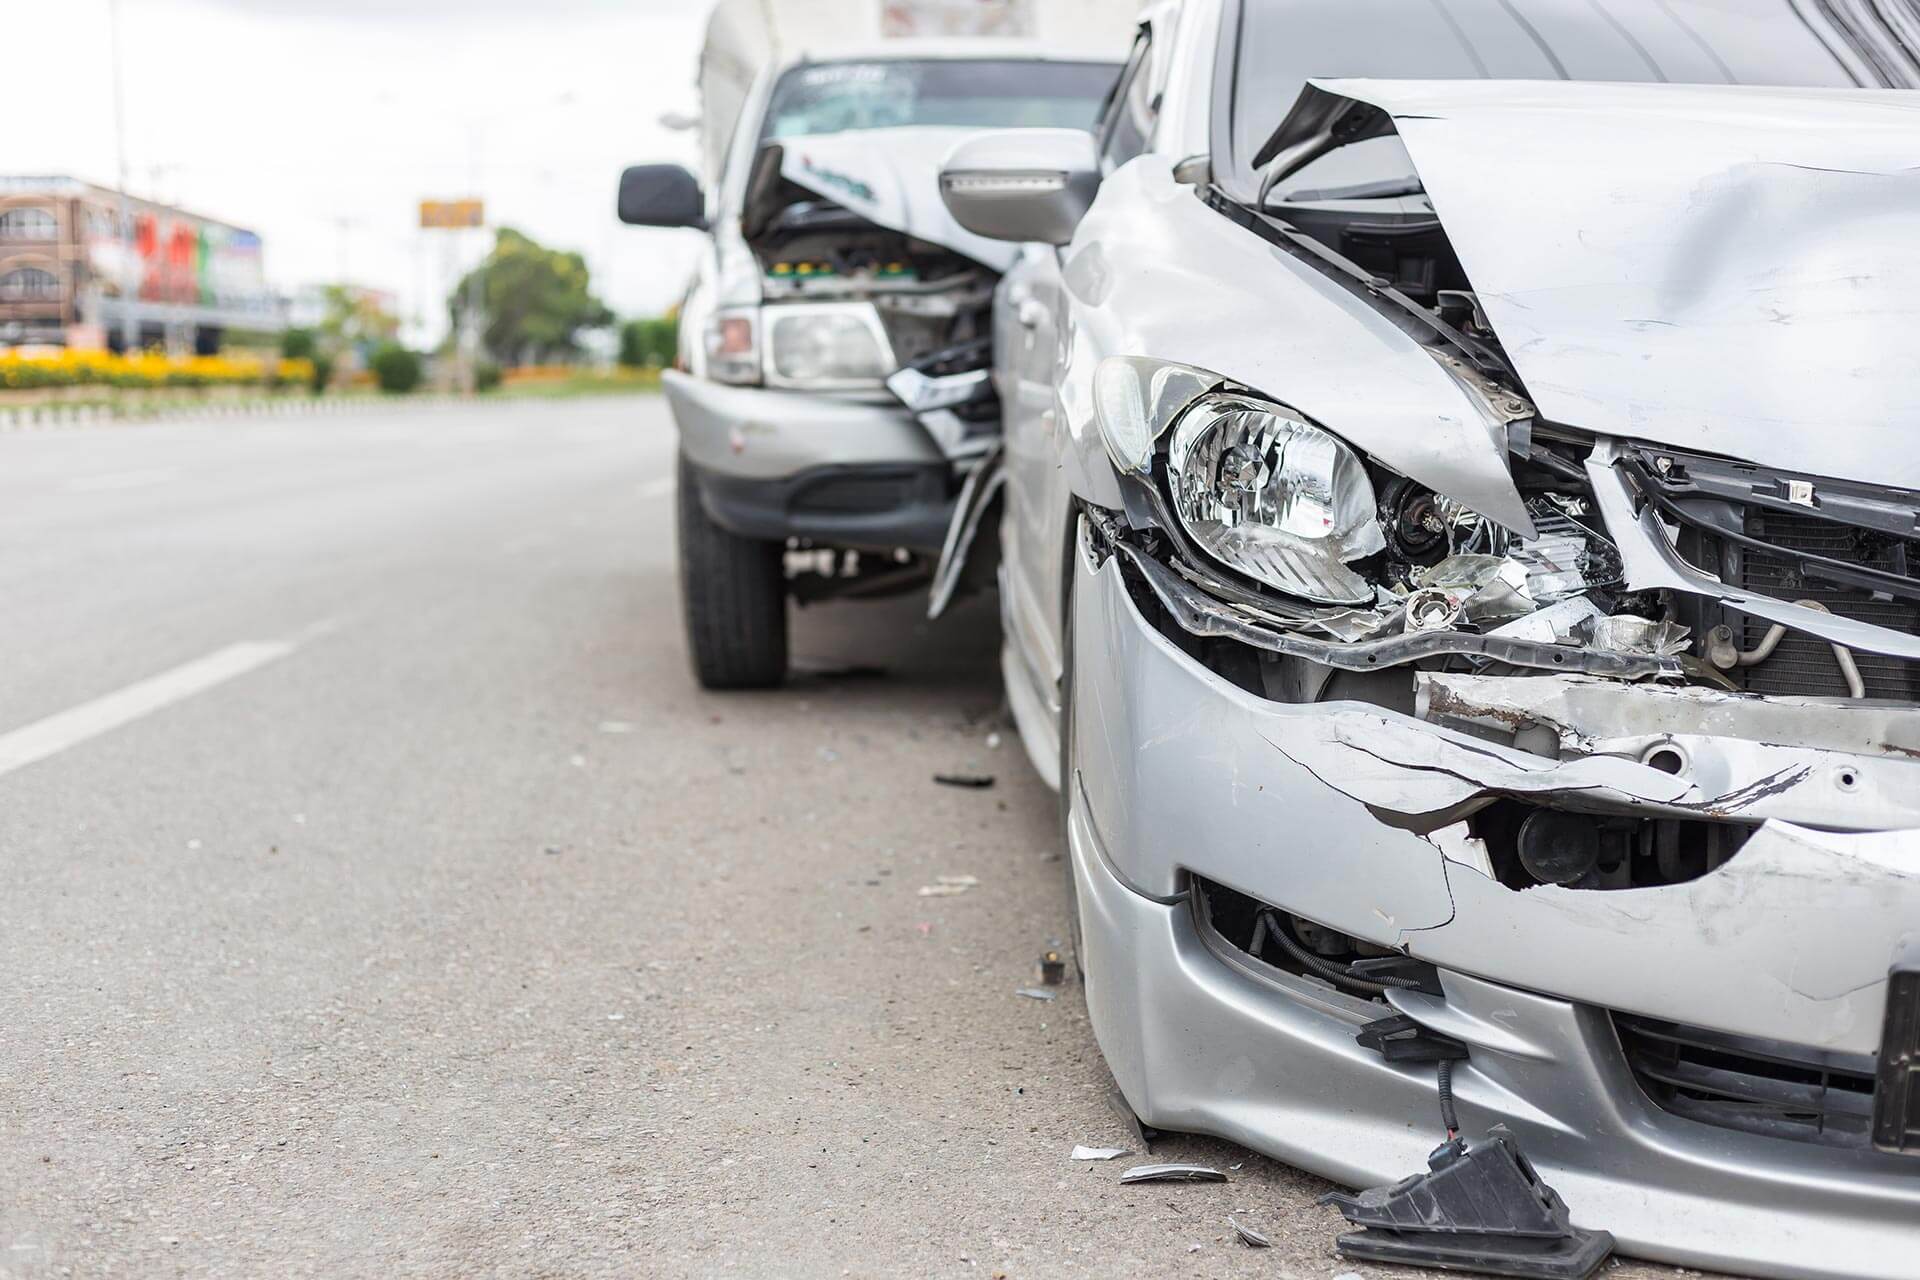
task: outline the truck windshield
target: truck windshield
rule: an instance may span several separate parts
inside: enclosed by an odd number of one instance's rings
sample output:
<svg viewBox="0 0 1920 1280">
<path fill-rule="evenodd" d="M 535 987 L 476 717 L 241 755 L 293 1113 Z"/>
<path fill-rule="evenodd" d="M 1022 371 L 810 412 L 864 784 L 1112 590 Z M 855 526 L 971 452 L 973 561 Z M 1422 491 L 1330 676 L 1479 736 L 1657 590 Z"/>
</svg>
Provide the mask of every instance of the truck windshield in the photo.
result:
<svg viewBox="0 0 1920 1280">
<path fill-rule="evenodd" d="M 783 75 L 773 91 L 763 126 L 762 140 L 906 126 L 1023 127 L 1091 128 L 1118 69 L 1116 65 L 1096 62 L 958 59 L 954 60 L 853 61 L 822 63 L 794 68 Z"/>
<path fill-rule="evenodd" d="M 1215 165 L 1235 195 L 1250 200 L 1258 186 L 1250 161 L 1293 106 L 1308 78 L 1441 79 L 1554 79 L 1813 86 L 1914 87 L 1920 57 L 1894 25 L 1848 8 L 1845 21 L 1873 26 L 1873 30 L 1843 31 L 1809 23 L 1796 0 L 1614 0 L 1586 5 L 1540 0 L 1239 0 L 1237 19 L 1221 26 L 1234 74 L 1231 93 L 1216 94 L 1215 153 L 1229 156 L 1229 165 Z M 1399 139 L 1386 136 L 1330 153 L 1289 177 L 1268 201 L 1295 202 L 1406 194 L 1419 188 Z"/>
</svg>

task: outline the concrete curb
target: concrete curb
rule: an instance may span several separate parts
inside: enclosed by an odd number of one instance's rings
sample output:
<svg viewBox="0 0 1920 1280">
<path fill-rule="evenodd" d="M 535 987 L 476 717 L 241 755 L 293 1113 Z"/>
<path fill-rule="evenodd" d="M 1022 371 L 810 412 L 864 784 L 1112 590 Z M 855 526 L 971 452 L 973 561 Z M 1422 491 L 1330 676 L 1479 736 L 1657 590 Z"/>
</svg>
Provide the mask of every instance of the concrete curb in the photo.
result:
<svg viewBox="0 0 1920 1280">
<path fill-rule="evenodd" d="M 133 425 L 195 419 L 256 418 L 330 416 L 371 409 L 448 407 L 476 402 L 472 398 L 449 394 L 430 394 L 399 397 L 356 396 L 336 398 L 291 396 L 268 399 L 153 405 L 122 413 L 112 406 L 44 404 L 34 406 L 0 407 L 0 432 L 55 430 L 109 424 Z"/>
</svg>

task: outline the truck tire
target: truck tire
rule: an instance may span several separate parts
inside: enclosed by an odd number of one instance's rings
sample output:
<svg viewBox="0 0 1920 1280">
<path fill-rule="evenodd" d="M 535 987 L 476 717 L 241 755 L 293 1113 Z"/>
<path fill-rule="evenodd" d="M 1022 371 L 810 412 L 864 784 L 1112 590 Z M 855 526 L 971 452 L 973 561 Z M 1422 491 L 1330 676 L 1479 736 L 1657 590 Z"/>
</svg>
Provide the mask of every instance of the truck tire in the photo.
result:
<svg viewBox="0 0 1920 1280">
<path fill-rule="evenodd" d="M 694 469 L 683 454 L 679 460 L 677 492 L 680 585 L 688 644 L 696 678 L 704 688 L 718 690 L 769 688 L 782 683 L 788 666 L 788 627 L 782 543 L 738 537 L 714 523 L 703 508 Z"/>
</svg>

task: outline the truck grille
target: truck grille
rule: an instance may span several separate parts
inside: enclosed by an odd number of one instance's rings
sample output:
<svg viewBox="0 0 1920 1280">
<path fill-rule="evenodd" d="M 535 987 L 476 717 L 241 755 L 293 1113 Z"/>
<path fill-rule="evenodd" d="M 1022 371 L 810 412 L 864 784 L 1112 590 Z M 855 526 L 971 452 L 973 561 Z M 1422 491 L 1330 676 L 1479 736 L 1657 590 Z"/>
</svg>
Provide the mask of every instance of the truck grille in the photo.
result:
<svg viewBox="0 0 1920 1280">
<path fill-rule="evenodd" d="M 1661 1109 L 1704 1124 L 1795 1141 L 1862 1149 L 1869 1148 L 1874 1080 L 1872 1059 L 1726 1034 L 1664 1021 L 1615 1014 L 1613 1020 L 1632 1073 L 1646 1097 Z"/>
<path fill-rule="evenodd" d="M 1834 614 L 1908 633 L 1920 633 L 1920 605 L 1910 600 L 1880 599 L 1866 592 L 1803 574 L 1790 557 L 1749 546 L 1740 550 L 1740 586 L 1777 599 L 1817 601 Z M 1753 507 L 1746 514 L 1747 535 L 1788 552 L 1808 553 L 1910 577 L 1906 540 L 1834 522 L 1816 515 Z M 1748 690 L 1765 694 L 1846 697 L 1849 691 L 1828 643 L 1789 630 L 1769 659 L 1743 672 Z M 1869 698 L 1920 701 L 1920 680 L 1915 665 L 1894 657 L 1856 651 L 1854 656 Z M 1771 624 L 1761 619 L 1742 617 L 1739 629 L 1741 648 L 1750 649 L 1760 644 Z"/>
</svg>

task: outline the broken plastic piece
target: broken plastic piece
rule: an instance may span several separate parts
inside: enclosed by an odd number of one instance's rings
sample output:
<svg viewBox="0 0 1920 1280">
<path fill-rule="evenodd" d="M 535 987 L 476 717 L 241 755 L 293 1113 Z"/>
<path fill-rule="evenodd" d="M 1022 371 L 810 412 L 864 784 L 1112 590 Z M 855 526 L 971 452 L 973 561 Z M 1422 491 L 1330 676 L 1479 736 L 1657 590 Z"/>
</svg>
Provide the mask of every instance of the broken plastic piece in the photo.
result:
<svg viewBox="0 0 1920 1280">
<path fill-rule="evenodd" d="M 953 896 L 964 893 L 979 884 L 978 878 L 970 875 L 943 875 L 935 878 L 935 884 L 921 886 L 917 892 L 919 897 Z"/>
<path fill-rule="evenodd" d="M 1057 992 L 1046 988 L 1029 987 L 1015 990 L 1015 994 L 1022 997 L 1044 1001 L 1051 1001 L 1057 998 Z"/>
<path fill-rule="evenodd" d="M 1119 1180 L 1123 1183 L 1136 1183 L 1165 1181 L 1186 1182 L 1224 1182 L 1228 1180 L 1225 1174 L 1209 1167 L 1190 1164 L 1167 1163 L 1134 1166 L 1126 1171 Z"/>
<path fill-rule="evenodd" d="M 1074 1160 L 1089 1161 L 1107 1161 L 1129 1153 L 1127 1148 L 1098 1148 L 1076 1145 L 1073 1149 L 1070 1158 Z"/>
<path fill-rule="evenodd" d="M 1454 1137 L 1429 1155 L 1429 1170 L 1387 1187 L 1368 1189 L 1357 1194 L 1329 1193 L 1320 1202 L 1337 1206 L 1348 1222 L 1362 1229 L 1338 1236 L 1337 1249 L 1344 1259 L 1473 1271 L 1532 1280 L 1585 1280 L 1611 1252 L 1614 1240 L 1608 1232 L 1573 1228 L 1566 1204 L 1538 1176 L 1504 1126 L 1494 1126 L 1482 1140 L 1470 1146 Z"/>
<path fill-rule="evenodd" d="M 994 775 L 937 774 L 932 777 L 935 783 L 946 786 L 969 789 L 990 789 L 996 781 Z"/>
<path fill-rule="evenodd" d="M 1469 1056 L 1467 1047 L 1458 1041 L 1427 1029 L 1405 1014 L 1396 1014 L 1367 1023 L 1355 1035 L 1360 1046 L 1377 1051 L 1386 1061 L 1413 1062 L 1464 1060 Z"/>
<path fill-rule="evenodd" d="M 1228 1222 L 1242 1242 L 1253 1248 L 1267 1248 L 1271 1246 L 1271 1239 L 1264 1234 L 1238 1223 L 1231 1215 Z"/>
</svg>

